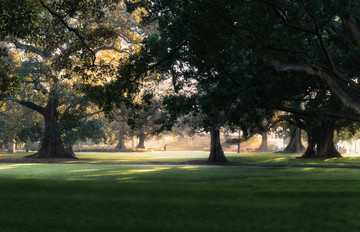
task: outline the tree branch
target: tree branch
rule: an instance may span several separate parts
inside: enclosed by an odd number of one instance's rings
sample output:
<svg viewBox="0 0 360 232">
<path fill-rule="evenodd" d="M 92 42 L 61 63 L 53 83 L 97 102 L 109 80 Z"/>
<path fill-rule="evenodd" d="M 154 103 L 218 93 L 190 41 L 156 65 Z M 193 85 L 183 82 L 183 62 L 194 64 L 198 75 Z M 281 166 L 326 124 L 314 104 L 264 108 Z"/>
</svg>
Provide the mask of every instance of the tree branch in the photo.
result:
<svg viewBox="0 0 360 232">
<path fill-rule="evenodd" d="M 265 57 L 264 60 L 275 68 L 277 71 L 286 73 L 297 74 L 307 74 L 319 77 L 325 81 L 333 92 L 335 93 L 344 104 L 346 106 L 351 108 L 360 114 L 360 98 L 350 92 L 346 85 L 342 82 L 342 78 L 335 73 L 329 70 L 324 69 L 323 67 L 316 64 L 284 64 L 277 60 L 271 59 Z"/>
<path fill-rule="evenodd" d="M 53 16 L 59 19 L 59 20 L 68 30 L 72 32 L 79 38 L 81 42 L 88 51 L 92 54 L 93 58 L 92 63 L 93 61 L 93 65 L 95 65 L 96 55 L 90 48 L 86 43 L 84 38 L 81 36 L 77 29 L 70 27 L 59 14 L 54 11 L 46 5 L 43 1 L 44 0 L 39 0 L 42 6 Z"/>
<path fill-rule="evenodd" d="M 96 54 L 101 51 L 109 50 L 111 51 L 115 51 L 119 53 L 125 53 L 129 55 L 132 54 L 127 50 L 129 49 L 119 49 L 114 46 L 104 46 L 106 47 L 101 47 L 94 50 L 92 51 Z"/>
<path fill-rule="evenodd" d="M 18 41 L 13 41 L 9 38 L 7 38 L 2 41 L 7 42 L 14 44 L 13 45 L 18 49 L 27 50 L 40 56 L 43 58 L 51 58 L 51 54 L 47 52 L 36 47 L 32 46 L 28 44 L 23 44 Z"/>
<path fill-rule="evenodd" d="M 279 110 L 295 114 L 301 116 L 321 117 L 322 117 L 325 115 L 329 117 L 340 119 L 344 119 L 354 121 L 360 122 L 360 117 L 359 115 L 347 114 L 342 114 L 325 111 L 317 111 L 305 110 L 297 109 L 289 107 L 283 106 L 278 107 L 278 111 Z"/>
<path fill-rule="evenodd" d="M 149 71 L 154 69 L 159 66 L 163 63 L 169 59 L 174 55 L 176 54 L 178 50 L 180 50 L 181 47 L 186 44 L 186 42 L 185 40 L 183 41 L 170 51 L 168 55 L 167 55 L 159 61 L 154 64 L 150 65 L 135 76 L 134 80 L 136 81 L 141 75 Z"/>
<path fill-rule="evenodd" d="M 45 108 L 37 105 L 35 103 L 28 101 L 17 101 L 19 104 L 24 106 L 30 109 L 34 110 L 44 116 L 45 116 Z"/>
<path fill-rule="evenodd" d="M 272 1 L 267 0 L 263 1 L 268 4 L 272 7 L 274 11 L 283 22 L 286 26 L 294 29 L 300 31 L 308 33 L 315 35 L 316 35 L 316 32 L 299 26 L 291 23 L 288 20 L 288 18 L 285 11 L 282 9 L 276 4 Z"/>
</svg>

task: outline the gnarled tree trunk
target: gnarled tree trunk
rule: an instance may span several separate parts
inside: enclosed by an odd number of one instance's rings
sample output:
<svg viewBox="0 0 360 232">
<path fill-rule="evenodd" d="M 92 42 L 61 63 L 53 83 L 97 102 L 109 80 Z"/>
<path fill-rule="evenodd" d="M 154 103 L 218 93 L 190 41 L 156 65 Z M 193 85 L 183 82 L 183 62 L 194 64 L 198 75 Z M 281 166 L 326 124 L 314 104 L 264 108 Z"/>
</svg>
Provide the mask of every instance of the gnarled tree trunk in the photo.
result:
<svg viewBox="0 0 360 232">
<path fill-rule="evenodd" d="M 36 158 L 74 158 L 74 154 L 69 153 L 65 148 L 60 136 L 59 128 L 58 123 L 58 118 L 59 114 L 57 110 L 58 104 L 58 100 L 50 98 L 47 105 L 44 109 L 43 115 L 45 119 L 45 130 L 44 134 L 39 151 L 33 155 L 27 157 Z"/>
<path fill-rule="evenodd" d="M 118 143 L 116 147 L 114 148 L 117 150 L 127 149 L 126 148 L 125 143 L 125 139 L 123 134 L 124 133 L 120 132 L 118 134 Z"/>
<path fill-rule="evenodd" d="M 334 142 L 333 142 L 335 126 L 335 123 L 331 121 L 322 121 L 320 125 L 313 128 L 308 132 L 308 141 L 309 145 L 302 157 L 303 158 L 325 158 L 342 157 L 340 153 L 336 150 Z"/>
<path fill-rule="evenodd" d="M 211 163 L 226 162 L 227 162 L 227 160 L 222 149 L 222 148 L 220 140 L 220 130 L 218 126 L 214 125 L 212 126 L 211 127 L 210 132 L 211 140 L 210 155 L 207 162 Z"/>
<path fill-rule="evenodd" d="M 145 148 L 145 145 L 144 145 L 146 137 L 145 134 L 140 134 L 139 137 L 139 142 L 137 146 L 135 147 L 138 148 L 143 148 L 141 149 Z"/>
<path fill-rule="evenodd" d="M 297 127 L 292 127 L 290 130 L 290 142 L 282 152 L 287 153 L 299 153 L 304 151 L 305 149 L 306 148 L 302 145 L 301 138 L 301 129 Z"/>
<path fill-rule="evenodd" d="M 269 151 L 268 144 L 267 138 L 268 140 L 267 134 L 266 132 L 262 132 L 261 134 L 262 138 L 262 141 L 259 147 L 260 148 L 258 148 L 254 151 L 259 152 L 267 152 Z"/>
</svg>

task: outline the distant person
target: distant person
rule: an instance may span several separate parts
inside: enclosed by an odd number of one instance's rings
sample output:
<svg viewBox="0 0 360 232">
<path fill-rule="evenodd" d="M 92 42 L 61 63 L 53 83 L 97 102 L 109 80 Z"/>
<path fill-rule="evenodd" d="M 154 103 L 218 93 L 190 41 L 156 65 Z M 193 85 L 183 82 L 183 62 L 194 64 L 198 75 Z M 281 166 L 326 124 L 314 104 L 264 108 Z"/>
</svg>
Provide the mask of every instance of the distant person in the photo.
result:
<svg viewBox="0 0 360 232">
<path fill-rule="evenodd" d="M 166 148 L 167 144 L 165 144 L 164 147 L 164 151 L 166 151 Z"/>
</svg>

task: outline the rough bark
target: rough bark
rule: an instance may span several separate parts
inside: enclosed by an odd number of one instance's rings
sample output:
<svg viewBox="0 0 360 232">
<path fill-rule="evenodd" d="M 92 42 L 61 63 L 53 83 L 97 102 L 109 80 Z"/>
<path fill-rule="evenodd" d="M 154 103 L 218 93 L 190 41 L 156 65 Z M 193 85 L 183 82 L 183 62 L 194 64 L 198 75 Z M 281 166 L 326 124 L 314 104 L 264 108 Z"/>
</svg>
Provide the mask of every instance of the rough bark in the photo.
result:
<svg viewBox="0 0 360 232">
<path fill-rule="evenodd" d="M 27 157 L 32 158 L 74 158 L 74 155 L 68 152 L 65 148 L 59 136 L 51 136 L 46 136 L 42 141 L 41 146 L 38 152 L 33 155 Z"/>
<path fill-rule="evenodd" d="M 308 142 L 309 144 L 305 152 L 301 158 L 327 158 L 342 157 L 340 153 L 336 150 L 334 142 L 333 142 L 335 126 L 334 122 L 322 121 L 321 125 L 315 127 L 311 130 L 308 131 Z"/>
<path fill-rule="evenodd" d="M 297 153 L 304 152 L 305 148 L 302 144 L 301 139 L 301 129 L 296 127 L 294 127 L 290 129 L 290 135 L 291 135 L 289 144 L 287 146 L 282 152 L 287 153 Z"/>
<path fill-rule="evenodd" d="M 119 132 L 118 135 L 118 143 L 116 147 L 114 148 L 117 150 L 118 150 L 126 149 L 125 143 L 125 139 L 122 132 Z"/>
<path fill-rule="evenodd" d="M 207 162 L 212 163 L 227 162 L 227 160 L 225 156 L 221 145 L 220 136 L 220 130 L 218 126 L 213 125 L 210 130 L 211 141 L 210 154 Z"/>
<path fill-rule="evenodd" d="M 139 135 L 139 142 L 137 146 L 135 147 L 138 148 L 144 149 L 145 147 L 145 142 L 146 136 L 144 134 L 140 134 L 142 135 Z"/>
<path fill-rule="evenodd" d="M 45 113 L 43 115 L 45 119 L 45 130 L 44 134 L 39 151 L 33 155 L 27 157 L 34 158 L 74 158 L 74 154 L 69 153 L 65 148 L 60 136 L 59 128 L 58 123 L 58 118 L 59 114 L 57 110 L 58 104 L 57 100 L 50 98 L 45 109 Z"/>
<path fill-rule="evenodd" d="M 268 133 L 264 132 L 262 134 L 261 132 L 262 140 L 262 141 L 259 147 L 260 148 L 258 148 L 254 151 L 259 152 L 269 152 L 268 143 L 267 138 L 268 140 L 267 134 Z"/>
</svg>

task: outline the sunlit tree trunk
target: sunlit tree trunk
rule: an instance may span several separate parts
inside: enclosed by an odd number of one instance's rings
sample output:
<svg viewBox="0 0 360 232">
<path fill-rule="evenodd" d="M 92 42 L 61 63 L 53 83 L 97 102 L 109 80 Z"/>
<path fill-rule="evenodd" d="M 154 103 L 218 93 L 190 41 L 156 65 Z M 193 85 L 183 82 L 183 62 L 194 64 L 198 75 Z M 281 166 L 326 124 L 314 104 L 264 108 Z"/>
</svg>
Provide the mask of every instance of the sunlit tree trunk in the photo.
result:
<svg viewBox="0 0 360 232">
<path fill-rule="evenodd" d="M 261 133 L 262 141 L 259 147 L 260 148 L 258 148 L 254 151 L 261 152 L 267 152 L 269 151 L 268 144 L 268 137 L 266 132 L 262 132 L 264 133 Z"/>
<path fill-rule="evenodd" d="M 118 150 L 126 149 L 125 142 L 125 140 L 124 136 L 122 132 L 119 132 L 118 135 L 118 143 L 116 147 L 114 148 Z"/>
<path fill-rule="evenodd" d="M 16 142 L 13 138 L 8 144 L 8 153 L 15 153 L 16 151 Z"/>
<path fill-rule="evenodd" d="M 305 149 L 306 148 L 302 145 L 301 138 L 301 129 L 297 127 L 292 127 L 290 130 L 290 141 L 286 148 L 282 151 L 285 153 L 299 153 L 304 151 Z"/>
<path fill-rule="evenodd" d="M 140 134 L 139 137 L 139 142 L 137 146 L 135 147 L 138 148 L 143 148 L 141 149 L 145 148 L 145 141 L 146 137 L 145 134 Z"/>
</svg>

